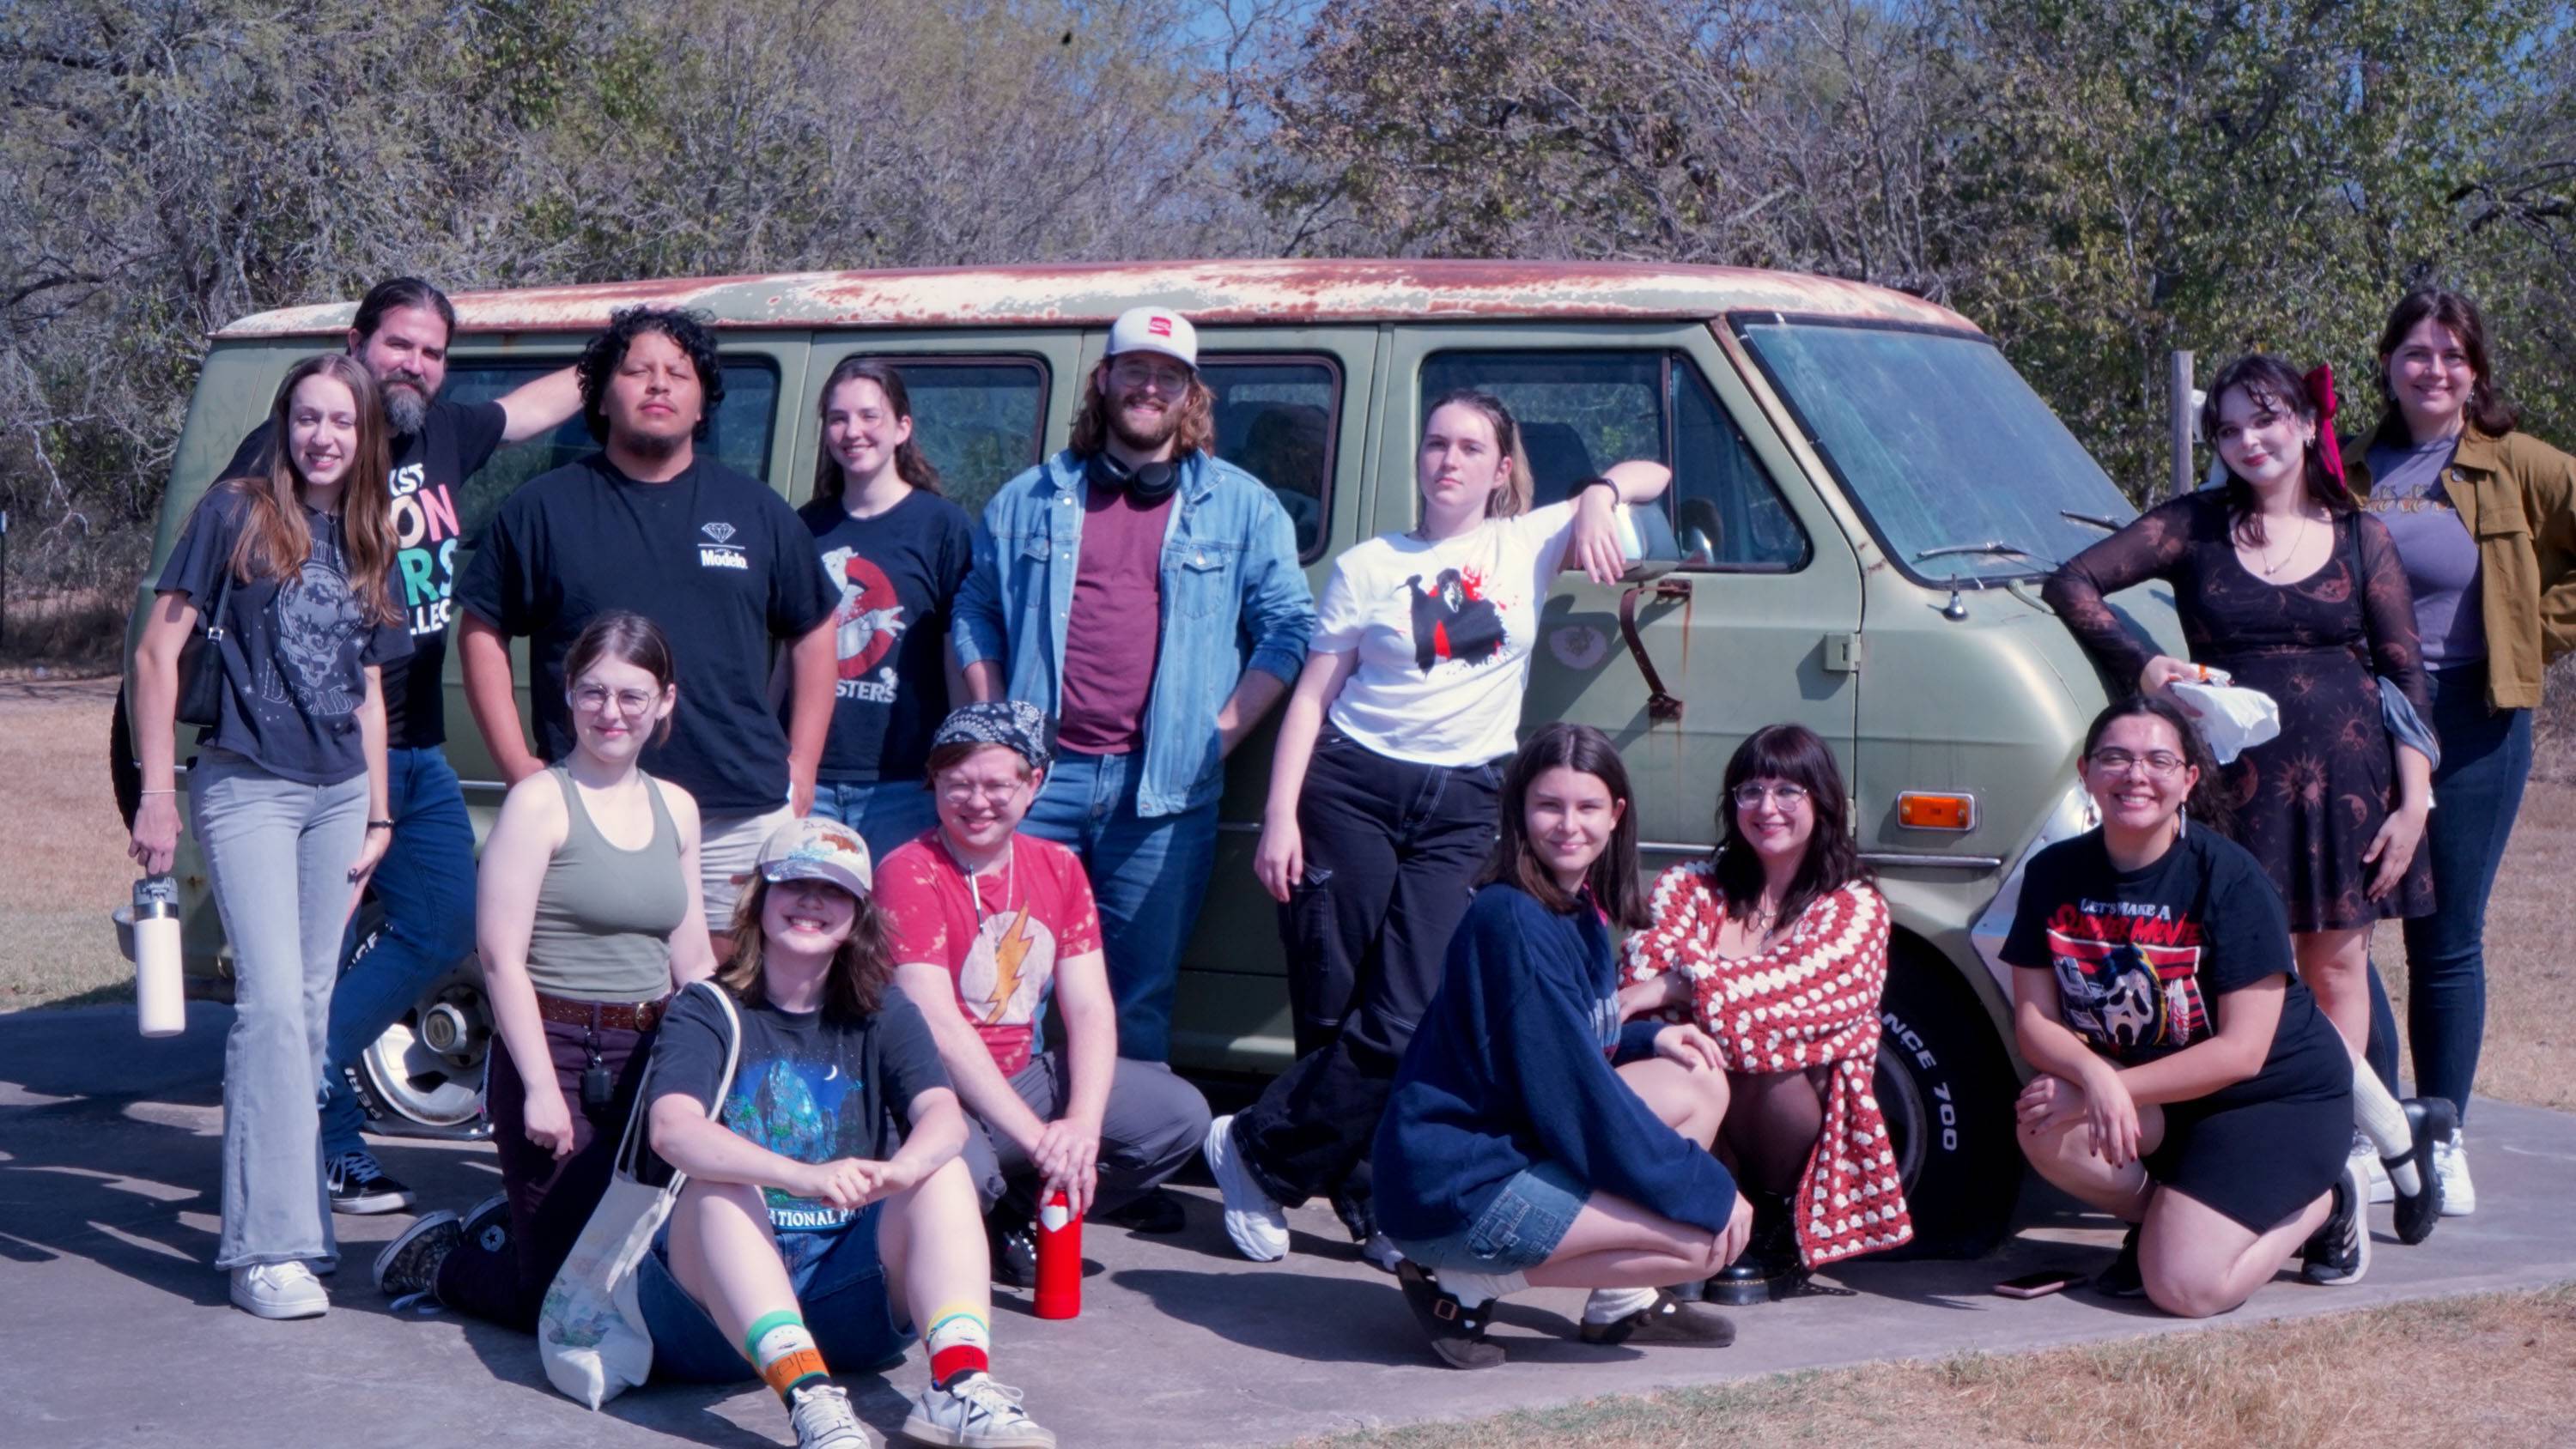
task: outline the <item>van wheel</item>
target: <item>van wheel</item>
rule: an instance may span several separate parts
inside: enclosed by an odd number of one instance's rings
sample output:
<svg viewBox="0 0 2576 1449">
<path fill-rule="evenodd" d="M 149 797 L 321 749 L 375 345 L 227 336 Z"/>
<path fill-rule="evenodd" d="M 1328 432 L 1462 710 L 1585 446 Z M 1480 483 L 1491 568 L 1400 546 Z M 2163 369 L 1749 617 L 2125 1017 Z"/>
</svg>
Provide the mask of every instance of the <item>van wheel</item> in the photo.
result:
<svg viewBox="0 0 2576 1449">
<path fill-rule="evenodd" d="M 1979 1257 L 1992 1250 L 2003 1238 L 2018 1199 L 2024 1165 L 2013 1134 L 2014 1073 L 1980 1003 L 1939 954 L 1901 938 L 1891 945 L 1890 975 L 1881 1006 L 1883 1033 L 1873 1088 L 1888 1124 L 1915 1232 L 1914 1241 L 1891 1257 Z"/>
<path fill-rule="evenodd" d="M 470 955 L 427 988 L 347 1069 L 351 1085 L 367 1116 L 367 1130 L 382 1135 L 457 1139 L 485 1137 L 490 1130 L 483 1114 L 486 1059 L 494 1041 L 479 962 Z M 344 973 L 374 947 L 382 919 L 372 896 L 361 904 L 357 945 L 342 968 Z"/>
</svg>

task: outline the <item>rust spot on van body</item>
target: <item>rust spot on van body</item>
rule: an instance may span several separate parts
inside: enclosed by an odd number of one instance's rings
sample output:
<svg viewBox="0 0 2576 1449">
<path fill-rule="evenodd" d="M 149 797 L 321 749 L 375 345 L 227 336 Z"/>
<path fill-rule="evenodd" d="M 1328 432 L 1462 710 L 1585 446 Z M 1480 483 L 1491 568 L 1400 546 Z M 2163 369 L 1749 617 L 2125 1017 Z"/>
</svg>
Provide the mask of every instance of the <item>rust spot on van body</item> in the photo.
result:
<svg viewBox="0 0 2576 1449">
<path fill-rule="evenodd" d="M 1104 326 L 1125 308 L 1148 302 L 1174 307 L 1204 326 L 1422 319 L 1699 320 L 1737 311 L 1799 313 L 1977 330 L 1959 314 L 1922 299 L 1856 282 L 1752 269 L 1626 263 L 1423 260 L 1238 260 L 839 272 L 621 282 L 456 294 L 460 332 L 595 331 L 619 308 L 641 304 L 694 309 L 725 329 L 1066 325 Z M 354 314 L 353 302 L 279 309 L 240 319 L 215 334 L 222 338 L 321 336 L 345 330 Z"/>
</svg>

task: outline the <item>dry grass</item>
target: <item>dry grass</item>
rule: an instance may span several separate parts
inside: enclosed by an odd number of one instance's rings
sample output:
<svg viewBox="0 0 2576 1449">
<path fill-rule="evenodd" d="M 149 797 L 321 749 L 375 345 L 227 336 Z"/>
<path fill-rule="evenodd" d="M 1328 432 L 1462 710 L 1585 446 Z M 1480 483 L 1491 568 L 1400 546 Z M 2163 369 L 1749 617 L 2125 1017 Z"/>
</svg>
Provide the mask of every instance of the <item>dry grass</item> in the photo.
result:
<svg viewBox="0 0 2576 1449">
<path fill-rule="evenodd" d="M 116 680 L 18 680 L 0 683 L 0 815 L 9 825 L 0 835 L 0 1009 L 130 995 L 131 968 L 117 952 L 107 914 L 127 899 L 135 874 L 109 784 L 107 738 Z"/>
<path fill-rule="evenodd" d="M 17 675 L 38 667 L 53 673 L 99 674 L 116 670 L 134 597 L 133 589 L 95 589 L 23 590 L 6 597 L 4 618 L 0 618 L 0 672 Z"/>
<path fill-rule="evenodd" d="M 2194 1449 L 2285 1449 L 2348 1444 L 2486 1445 L 2567 1443 L 2576 1431 L 2576 1284 L 2536 1293 L 2467 1297 L 2241 1328 L 2167 1334 L 2079 1348 L 1774 1376 L 1730 1385 L 1329 1439 L 1306 1444 L 1416 1449 L 1535 1443 L 1574 1449 L 1689 1449 L 1693 1446 L 2188 1444 Z"/>
</svg>

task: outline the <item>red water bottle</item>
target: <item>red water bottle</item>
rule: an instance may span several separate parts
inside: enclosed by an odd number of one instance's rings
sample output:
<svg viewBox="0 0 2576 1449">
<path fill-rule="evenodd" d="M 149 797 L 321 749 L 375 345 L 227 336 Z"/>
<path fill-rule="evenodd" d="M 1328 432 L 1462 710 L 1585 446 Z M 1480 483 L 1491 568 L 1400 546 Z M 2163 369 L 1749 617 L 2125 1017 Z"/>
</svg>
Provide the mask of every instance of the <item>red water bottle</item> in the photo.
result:
<svg viewBox="0 0 2576 1449">
<path fill-rule="evenodd" d="M 1083 1267 L 1081 1247 L 1081 1218 L 1071 1212 L 1067 1195 L 1060 1190 L 1051 1194 L 1040 1211 L 1036 1237 L 1037 1276 L 1034 1311 L 1040 1319 L 1070 1319 L 1080 1314 Z"/>
</svg>

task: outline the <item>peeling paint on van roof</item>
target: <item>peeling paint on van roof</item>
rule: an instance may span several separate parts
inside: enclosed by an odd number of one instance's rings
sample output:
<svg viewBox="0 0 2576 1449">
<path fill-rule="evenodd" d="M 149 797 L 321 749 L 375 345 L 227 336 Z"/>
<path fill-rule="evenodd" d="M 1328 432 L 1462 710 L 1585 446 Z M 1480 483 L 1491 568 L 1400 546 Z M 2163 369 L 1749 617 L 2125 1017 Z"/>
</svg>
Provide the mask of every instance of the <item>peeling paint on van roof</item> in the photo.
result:
<svg viewBox="0 0 2576 1449">
<path fill-rule="evenodd" d="M 1173 307 L 1202 325 L 1348 322 L 1451 318 L 1639 320 L 1700 319 L 1738 311 L 1774 311 L 1977 330 L 1960 314 L 1920 298 L 1861 283 L 1755 269 L 1634 263 L 1429 260 L 1271 260 L 1267 259 L 802 273 L 590 284 L 454 294 L 460 332 L 587 331 L 602 328 L 616 309 L 642 304 L 698 310 L 722 329 L 959 326 L 1104 325 L 1127 307 L 1149 303 Z M 354 302 L 277 309 L 238 319 L 214 335 L 225 340 L 330 335 L 350 326 Z"/>
</svg>

